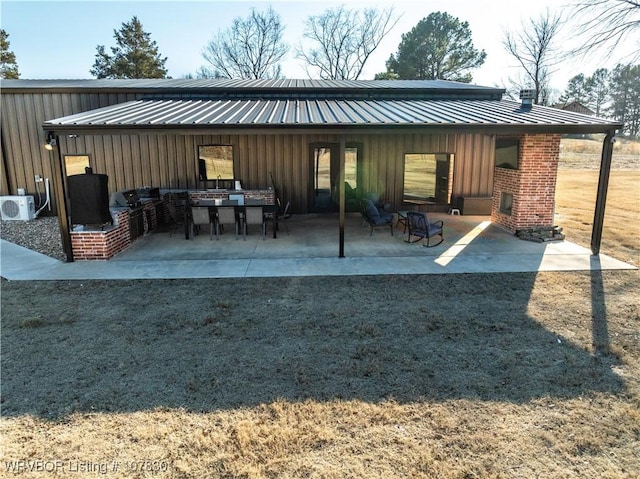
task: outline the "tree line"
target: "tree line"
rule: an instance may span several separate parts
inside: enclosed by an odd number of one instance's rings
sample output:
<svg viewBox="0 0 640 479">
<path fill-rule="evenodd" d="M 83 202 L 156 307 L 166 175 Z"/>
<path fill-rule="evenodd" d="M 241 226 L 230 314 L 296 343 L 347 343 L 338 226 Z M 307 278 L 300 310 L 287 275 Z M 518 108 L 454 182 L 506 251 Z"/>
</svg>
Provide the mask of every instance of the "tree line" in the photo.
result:
<svg viewBox="0 0 640 479">
<path fill-rule="evenodd" d="M 227 29 L 219 30 L 203 48 L 202 56 L 205 63 L 194 73 L 197 78 L 228 78 L 249 79 L 282 78 L 281 64 L 291 50 L 304 65 L 309 78 L 358 80 L 372 54 L 400 19 L 391 8 L 350 9 L 342 6 L 307 17 L 303 33 L 304 45 L 300 43 L 292 48 L 284 42 L 284 26 L 278 14 L 270 7 L 263 11 L 252 10 L 246 18 L 237 17 Z M 519 29 L 503 32 L 503 46 L 518 66 L 517 75 L 509 78 L 504 90 L 514 98 L 522 88 L 533 88 L 536 92 L 535 104 L 550 105 L 555 101 L 549 85 L 554 69 L 570 55 L 589 55 L 594 48 L 613 47 L 621 40 L 627 41 L 640 25 L 640 3 L 636 0 L 573 0 L 568 12 L 579 20 L 577 35 L 584 39 L 581 47 L 565 53 L 556 44 L 564 23 L 563 14 L 546 12 L 538 17 L 525 20 Z M 385 63 L 386 70 L 375 74 L 376 80 L 417 79 L 438 79 L 469 83 L 473 81 L 472 71 L 484 64 L 487 53 L 474 47 L 469 24 L 445 12 L 434 12 L 419 21 L 410 31 L 403 34 L 397 49 Z M 560 99 L 560 103 L 579 102 L 599 115 L 607 115 L 625 123 L 625 130 L 632 135 L 639 135 L 640 65 L 634 65 L 637 56 L 627 64 L 620 64 L 611 71 L 600 69 L 587 78 L 583 73 L 572 77 Z M 144 29 L 139 19 L 135 16 L 114 32 L 115 45 L 107 49 L 104 45 L 97 45 L 95 60 L 90 73 L 97 78 L 167 78 L 166 57 L 162 56 L 156 43 Z M 6 30 L 0 30 L 0 77 L 20 78 L 16 57 L 11 51 Z"/>
<path fill-rule="evenodd" d="M 619 64 L 611 71 L 604 68 L 598 69 L 590 76 L 586 76 L 582 73 L 576 75 L 569 80 L 567 87 L 559 100 L 559 104 L 565 106 L 571 103 L 576 102 L 590 109 L 597 116 L 607 116 L 621 122 L 625 125 L 625 132 L 630 135 L 636 137 L 640 135 L 640 64 Z"/>
</svg>

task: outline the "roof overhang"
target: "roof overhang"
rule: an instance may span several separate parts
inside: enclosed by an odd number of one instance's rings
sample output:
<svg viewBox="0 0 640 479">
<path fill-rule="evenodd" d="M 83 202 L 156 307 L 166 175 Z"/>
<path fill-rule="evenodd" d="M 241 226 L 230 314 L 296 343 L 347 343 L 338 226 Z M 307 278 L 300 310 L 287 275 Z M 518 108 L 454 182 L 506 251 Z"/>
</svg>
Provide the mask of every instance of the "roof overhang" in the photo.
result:
<svg viewBox="0 0 640 479">
<path fill-rule="evenodd" d="M 47 121 L 43 125 L 43 129 L 61 134 L 201 134 L 205 131 L 217 131 L 271 134 L 305 132 L 311 130 L 341 133 L 357 131 L 370 133 L 417 132 L 477 132 L 489 134 L 538 133 L 604 133 L 623 128 L 620 123 L 596 117 L 536 105 L 525 110 L 518 102 L 498 99 L 378 99 L 374 100 L 354 99 L 158 99 L 136 100 Z"/>
</svg>

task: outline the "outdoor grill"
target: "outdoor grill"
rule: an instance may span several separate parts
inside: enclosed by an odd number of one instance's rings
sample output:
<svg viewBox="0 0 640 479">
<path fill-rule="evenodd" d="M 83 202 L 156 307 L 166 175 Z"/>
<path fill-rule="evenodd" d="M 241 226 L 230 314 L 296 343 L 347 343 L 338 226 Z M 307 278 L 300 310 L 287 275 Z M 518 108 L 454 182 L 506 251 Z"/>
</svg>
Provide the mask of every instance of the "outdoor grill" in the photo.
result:
<svg viewBox="0 0 640 479">
<path fill-rule="evenodd" d="M 140 198 L 160 199 L 160 191 L 158 187 L 143 187 L 135 189 L 137 193 Z"/>
<path fill-rule="evenodd" d="M 143 235 L 144 233 L 144 208 L 136 190 L 126 190 L 114 194 L 112 198 L 112 204 L 119 206 L 125 206 L 129 208 L 130 212 L 129 218 L 130 236 L 131 241 Z"/>
<path fill-rule="evenodd" d="M 155 210 L 156 225 L 160 224 L 164 222 L 164 212 L 163 203 L 160 197 L 160 189 L 157 187 L 151 187 L 147 186 L 145 187 L 137 188 L 136 191 L 140 199 L 151 200 L 152 203 Z M 149 210 L 145 210 L 145 214 L 147 215 L 147 229 L 151 229 L 151 220 Z"/>
</svg>

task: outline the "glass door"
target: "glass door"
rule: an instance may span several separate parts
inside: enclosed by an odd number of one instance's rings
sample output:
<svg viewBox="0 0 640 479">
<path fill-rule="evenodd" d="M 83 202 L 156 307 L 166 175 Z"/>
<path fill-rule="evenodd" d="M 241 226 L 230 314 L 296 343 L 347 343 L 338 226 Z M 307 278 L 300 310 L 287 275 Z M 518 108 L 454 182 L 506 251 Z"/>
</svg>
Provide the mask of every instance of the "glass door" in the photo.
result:
<svg viewBox="0 0 640 479">
<path fill-rule="evenodd" d="M 309 212 L 333 212 L 338 211 L 338 188 L 339 166 L 339 144 L 332 143 L 314 144 L 310 146 L 311 173 L 312 172 L 309 207 Z M 346 207 L 347 211 L 357 211 L 357 205 L 355 201 L 358 180 L 359 150 L 357 146 L 349 145 L 345 151 L 345 187 Z"/>
<path fill-rule="evenodd" d="M 313 164 L 313 175 L 312 212 L 320 212 L 335 211 L 335 206 L 332 197 L 332 193 L 335 189 L 335 184 L 337 179 L 338 169 L 337 165 L 333 167 L 333 163 L 338 163 L 338 149 L 333 145 L 313 146 L 311 152 Z"/>
</svg>

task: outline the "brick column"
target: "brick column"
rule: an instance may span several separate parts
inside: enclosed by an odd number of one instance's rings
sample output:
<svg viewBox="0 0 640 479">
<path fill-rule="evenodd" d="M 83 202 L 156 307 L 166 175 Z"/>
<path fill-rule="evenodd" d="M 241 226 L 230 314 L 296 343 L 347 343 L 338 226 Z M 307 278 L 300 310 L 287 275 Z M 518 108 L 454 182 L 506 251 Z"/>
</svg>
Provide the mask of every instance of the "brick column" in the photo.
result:
<svg viewBox="0 0 640 479">
<path fill-rule="evenodd" d="M 518 169 L 514 170 L 495 167 L 494 175 L 494 185 L 491 218 L 492 222 L 512 232 L 525 228 L 541 226 L 553 226 L 555 203 L 555 192 L 560 144 L 560 134 L 537 134 L 535 135 L 523 135 L 520 139 Z M 512 195 L 512 205 L 510 213 L 501 211 L 501 202 L 504 201 L 503 193 Z"/>
</svg>

